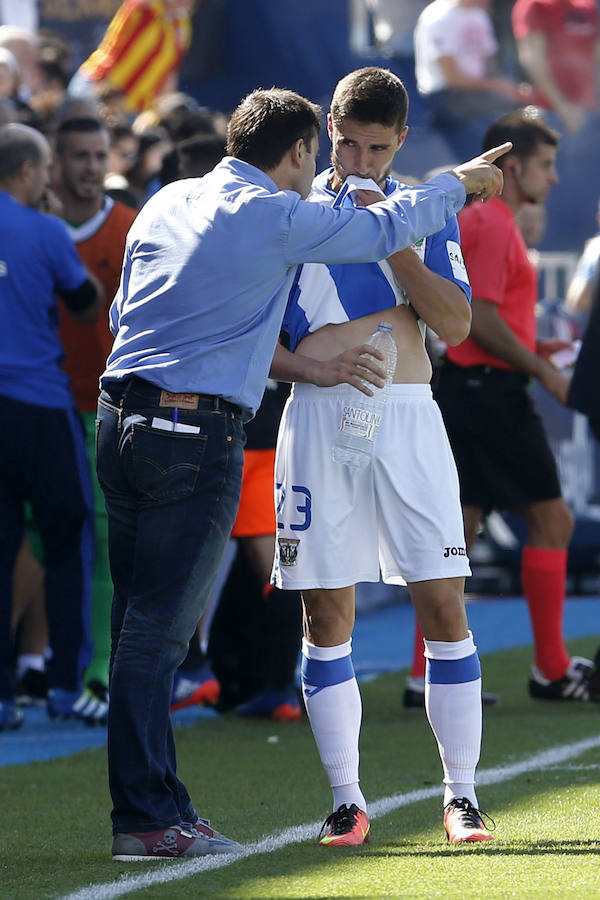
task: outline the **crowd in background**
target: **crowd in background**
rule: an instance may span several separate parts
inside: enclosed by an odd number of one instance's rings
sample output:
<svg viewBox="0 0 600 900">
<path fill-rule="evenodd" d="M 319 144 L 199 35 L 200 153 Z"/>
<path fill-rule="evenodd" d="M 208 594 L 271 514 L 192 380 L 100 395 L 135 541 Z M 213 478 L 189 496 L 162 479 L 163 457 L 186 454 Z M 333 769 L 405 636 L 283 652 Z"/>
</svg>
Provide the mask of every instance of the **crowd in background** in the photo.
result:
<svg viewBox="0 0 600 900">
<path fill-rule="evenodd" d="M 118 9 L 99 48 L 75 70 L 68 41 L 59 33 L 35 28 L 34 3 L 2 4 L 0 16 L 0 126 L 20 122 L 44 135 L 54 153 L 50 184 L 40 198 L 39 211 L 53 213 L 67 222 L 77 249 L 96 232 L 98 214 L 109 213 L 104 198 L 130 209 L 129 224 L 147 199 L 164 185 L 179 178 L 202 176 L 224 156 L 228 112 L 201 105 L 191 94 L 178 90 L 178 73 L 190 45 L 193 2 L 148 3 L 127 0 Z M 561 164 L 569 175 L 550 197 L 547 226 L 550 242 L 560 248 L 561 235 L 569 234 L 570 249 L 581 250 L 584 238 L 592 236 L 595 219 L 584 211 L 600 194 L 595 152 L 600 134 L 600 119 L 597 92 L 600 38 L 596 0 L 516 0 L 510 18 L 491 9 L 490 0 L 435 0 L 408 4 L 376 0 L 364 0 L 373 46 L 386 55 L 393 70 L 397 60 L 414 60 L 417 100 L 427 112 L 431 126 L 443 140 L 447 157 L 439 160 L 442 165 L 477 155 L 485 129 L 500 113 L 522 106 L 536 106 L 562 133 Z M 46 689 L 41 676 L 47 633 L 43 612 L 42 569 L 44 556 L 24 539 L 15 571 L 15 610 L 13 632 L 18 661 L 16 673 L 27 695 L 40 698 Z M 119 277 L 118 265 L 105 289 L 104 306 L 97 325 L 81 325 L 88 337 L 78 344 L 86 350 L 75 366 L 96 384 L 102 364 L 89 346 L 105 351 L 110 341 L 107 312 Z M 102 703 L 106 700 L 109 655 L 107 617 L 110 589 L 106 556 L 100 558 L 105 571 L 95 581 L 104 581 L 103 614 L 95 610 L 95 628 L 106 633 L 106 641 L 93 641 L 102 659 L 90 659 L 86 682 Z M 101 122 L 100 134 L 106 135 L 106 151 L 81 157 L 79 170 L 69 167 L 67 134 L 73 121 L 76 135 L 97 133 L 90 121 Z M 104 236 L 120 259 L 127 228 Z M 588 289 L 597 259 L 597 242 L 593 261 L 589 247 L 585 279 Z M 83 260 L 100 280 L 105 262 L 101 252 L 92 265 Z M 92 413 L 92 407 L 83 405 L 75 392 L 79 413 Z M 76 206 L 87 191 L 93 203 Z M 67 345 L 66 370 L 72 361 Z M 149 67 L 156 75 L 148 82 Z M 90 455 L 93 470 L 93 434 Z M 193 671 L 206 663 L 203 657 Z"/>
</svg>

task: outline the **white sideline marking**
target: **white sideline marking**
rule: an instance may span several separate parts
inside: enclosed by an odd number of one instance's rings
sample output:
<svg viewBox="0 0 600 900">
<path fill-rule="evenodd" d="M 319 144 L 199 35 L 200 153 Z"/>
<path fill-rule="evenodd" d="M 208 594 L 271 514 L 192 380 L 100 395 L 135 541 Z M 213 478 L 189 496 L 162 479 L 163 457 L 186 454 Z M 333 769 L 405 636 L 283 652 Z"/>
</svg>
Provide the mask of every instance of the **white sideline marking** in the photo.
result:
<svg viewBox="0 0 600 900">
<path fill-rule="evenodd" d="M 322 824 L 320 820 L 315 822 L 292 827 L 251 844 L 245 845 L 236 853 L 214 856 L 192 858 L 183 862 L 174 861 L 157 869 L 151 862 L 152 869 L 140 875 L 127 875 L 114 882 L 90 886 L 64 896 L 61 900 L 110 900 L 149 886 L 185 879 L 198 873 L 220 869 L 256 854 L 270 853 L 289 845 L 314 839 Z M 512 779 L 533 770 L 544 769 L 578 756 L 587 751 L 600 747 L 600 737 L 593 737 L 570 744 L 555 747 L 515 763 L 479 771 L 477 781 L 478 786 L 494 784 Z M 369 818 L 375 819 L 402 807 L 430 798 L 440 796 L 440 785 L 401 794 L 392 795 L 369 804 Z M 139 865 L 144 866 L 146 862 L 140 861 Z"/>
</svg>

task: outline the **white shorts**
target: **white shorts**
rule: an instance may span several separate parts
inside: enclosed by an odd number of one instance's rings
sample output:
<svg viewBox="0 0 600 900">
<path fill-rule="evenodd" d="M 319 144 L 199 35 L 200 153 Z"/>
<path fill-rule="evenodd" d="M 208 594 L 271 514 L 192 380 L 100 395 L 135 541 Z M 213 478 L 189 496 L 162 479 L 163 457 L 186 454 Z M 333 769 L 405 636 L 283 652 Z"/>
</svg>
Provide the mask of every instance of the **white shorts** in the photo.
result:
<svg viewBox="0 0 600 900">
<path fill-rule="evenodd" d="M 457 472 L 439 408 L 433 399 L 429 384 L 393 384 L 376 440 L 372 465 L 359 471 L 333 461 L 331 455 L 341 411 L 343 387 L 321 388 L 307 384 L 294 384 L 281 419 L 275 465 L 275 498 L 277 513 L 277 543 L 272 581 L 282 589 L 338 588 L 362 582 L 382 581 L 393 584 L 471 575 L 466 551 Z"/>
</svg>

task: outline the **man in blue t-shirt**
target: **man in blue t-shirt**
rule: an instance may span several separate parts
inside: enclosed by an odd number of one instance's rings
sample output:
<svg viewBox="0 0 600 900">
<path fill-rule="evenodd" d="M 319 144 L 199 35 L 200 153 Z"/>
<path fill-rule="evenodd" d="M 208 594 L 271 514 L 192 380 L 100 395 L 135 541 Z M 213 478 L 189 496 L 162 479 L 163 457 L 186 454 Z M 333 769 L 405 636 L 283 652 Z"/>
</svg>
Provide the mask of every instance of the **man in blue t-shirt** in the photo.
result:
<svg viewBox="0 0 600 900">
<path fill-rule="evenodd" d="M 425 637 L 425 654 L 428 659 L 427 714 L 439 747 L 444 771 L 444 826 L 451 842 L 492 840 L 479 813 L 474 783 L 481 742 L 481 669 L 464 607 L 464 579 L 469 575 L 456 470 L 441 416 L 430 390 L 431 366 L 424 344 L 425 324 L 451 345 L 461 342 L 469 334 L 471 289 L 462 257 L 457 219 L 451 216 L 441 229 L 381 262 L 327 265 L 305 264 L 294 281 L 284 320 L 292 354 L 277 350 L 271 376 L 296 382 L 281 421 L 275 469 L 278 537 L 273 579 L 278 588 L 301 591 L 305 607 L 302 676 L 305 703 L 319 752 L 333 791 L 333 813 L 326 819 L 320 843 L 327 846 L 361 845 L 369 839 L 367 805 L 359 785 L 359 736 L 362 714 L 361 699 L 351 660 L 351 638 L 354 621 L 354 585 L 364 580 L 406 584 Z M 370 187 L 384 199 L 403 187 L 391 177 L 392 162 L 407 136 L 408 95 L 400 79 L 388 70 L 370 66 L 346 75 L 335 88 L 328 120 L 332 167 L 315 179 L 309 201 L 336 207 L 352 190 Z M 383 319 L 391 324 L 398 362 L 375 440 L 372 463 L 366 470 L 354 470 L 332 459 L 331 453 L 340 423 L 352 408 L 339 387 L 317 387 L 312 366 L 332 364 L 365 342 Z M 359 385 L 358 374 L 349 383 Z"/>
<path fill-rule="evenodd" d="M 25 125 L 13 124 L 0 127 L 0 384 L 0 550 L 0 730 L 19 727 L 24 717 L 15 705 L 11 645 L 12 584 L 15 561 L 24 533 L 24 506 L 29 503 L 42 540 L 46 573 L 45 587 L 52 656 L 48 666 L 48 712 L 51 718 L 78 718 L 94 722 L 106 720 L 107 707 L 81 690 L 81 676 L 90 656 L 89 611 L 93 547 L 93 514 L 90 477 L 81 423 L 77 414 L 68 379 L 61 367 L 63 354 L 58 335 L 57 292 L 62 296 L 69 312 L 81 321 L 92 321 L 99 314 L 102 291 L 83 266 L 61 220 L 38 211 L 49 185 L 50 148 L 42 135 Z"/>
</svg>

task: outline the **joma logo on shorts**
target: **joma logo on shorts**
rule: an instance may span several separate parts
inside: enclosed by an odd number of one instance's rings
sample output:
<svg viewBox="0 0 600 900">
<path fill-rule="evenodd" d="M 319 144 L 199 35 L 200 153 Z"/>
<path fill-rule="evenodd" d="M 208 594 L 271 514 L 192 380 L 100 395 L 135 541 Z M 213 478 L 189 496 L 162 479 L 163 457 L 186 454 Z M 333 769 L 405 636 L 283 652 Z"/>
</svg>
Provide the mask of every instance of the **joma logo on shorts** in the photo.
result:
<svg viewBox="0 0 600 900">
<path fill-rule="evenodd" d="M 444 547 L 444 557 L 457 556 L 466 556 L 466 547 Z"/>
</svg>

